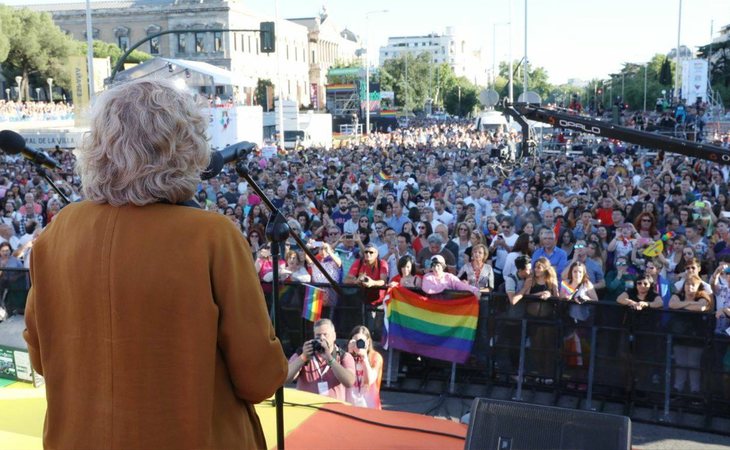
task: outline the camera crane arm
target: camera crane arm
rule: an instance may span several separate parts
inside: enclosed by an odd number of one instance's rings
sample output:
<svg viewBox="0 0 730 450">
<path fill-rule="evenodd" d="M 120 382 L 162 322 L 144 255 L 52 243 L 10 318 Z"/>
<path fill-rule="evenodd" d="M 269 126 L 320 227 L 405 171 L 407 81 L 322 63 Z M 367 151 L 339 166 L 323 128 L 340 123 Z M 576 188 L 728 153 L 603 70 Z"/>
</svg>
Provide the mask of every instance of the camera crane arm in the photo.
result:
<svg viewBox="0 0 730 450">
<path fill-rule="evenodd" d="M 504 103 L 503 113 L 515 119 L 525 129 L 526 119 L 549 124 L 556 128 L 565 128 L 607 138 L 616 139 L 654 149 L 702 159 L 721 164 L 730 165 L 730 150 L 715 145 L 699 143 L 677 138 L 659 135 L 609 123 L 582 116 L 569 114 L 555 110 L 526 104 L 517 104 L 513 106 L 506 101 Z M 529 135 L 523 132 L 523 148 L 527 148 Z"/>
</svg>

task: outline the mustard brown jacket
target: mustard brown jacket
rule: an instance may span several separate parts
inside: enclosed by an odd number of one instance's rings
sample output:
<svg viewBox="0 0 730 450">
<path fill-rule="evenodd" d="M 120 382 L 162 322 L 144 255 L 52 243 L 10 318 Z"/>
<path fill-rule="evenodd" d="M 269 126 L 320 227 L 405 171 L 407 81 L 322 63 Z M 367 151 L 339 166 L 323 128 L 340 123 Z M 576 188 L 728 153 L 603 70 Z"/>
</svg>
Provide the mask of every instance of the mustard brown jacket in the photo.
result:
<svg viewBox="0 0 730 450">
<path fill-rule="evenodd" d="M 271 324 L 248 244 L 233 224 L 224 216 L 190 207 L 165 204 L 115 207 L 82 201 L 65 207 L 34 243 L 31 259 L 32 287 L 27 300 L 25 336 L 34 368 L 46 378 L 47 409 L 43 440 L 46 449 L 211 449 L 264 448 L 265 441 L 253 404 L 270 397 L 286 378 L 288 364 Z"/>
</svg>

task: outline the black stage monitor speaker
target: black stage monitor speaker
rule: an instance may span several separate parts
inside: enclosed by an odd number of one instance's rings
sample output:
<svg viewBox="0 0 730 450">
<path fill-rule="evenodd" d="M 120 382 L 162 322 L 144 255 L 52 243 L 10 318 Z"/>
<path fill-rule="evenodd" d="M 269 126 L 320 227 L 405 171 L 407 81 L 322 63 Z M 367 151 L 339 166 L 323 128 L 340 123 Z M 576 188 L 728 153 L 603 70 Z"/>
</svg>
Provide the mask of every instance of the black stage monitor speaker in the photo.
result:
<svg viewBox="0 0 730 450">
<path fill-rule="evenodd" d="M 566 450 L 570 449 L 583 450 L 630 450 L 631 423 L 628 417 L 609 414 L 508 401 L 479 398 L 475 398 L 472 406 L 469 426 L 465 446 L 465 450 L 540 450 L 545 449 Z"/>
</svg>

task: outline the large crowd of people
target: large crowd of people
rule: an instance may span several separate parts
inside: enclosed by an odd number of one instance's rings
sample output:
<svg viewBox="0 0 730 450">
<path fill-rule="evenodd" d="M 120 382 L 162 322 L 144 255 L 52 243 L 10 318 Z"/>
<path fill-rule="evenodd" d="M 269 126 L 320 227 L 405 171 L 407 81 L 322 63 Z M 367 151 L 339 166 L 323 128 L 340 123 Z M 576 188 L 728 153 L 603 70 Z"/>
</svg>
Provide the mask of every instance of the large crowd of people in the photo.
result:
<svg viewBox="0 0 730 450">
<path fill-rule="evenodd" d="M 72 105 L 65 102 L 23 101 L 4 100 L 0 100 L 0 122 L 39 121 L 73 119 L 74 117 L 73 113 L 74 109 Z"/>
<path fill-rule="evenodd" d="M 716 334 L 726 334 L 730 321 L 730 167 L 674 154 L 626 151 L 630 144 L 607 140 L 592 143 L 595 151 L 581 154 L 546 152 L 502 158 L 502 148 L 515 148 L 521 137 L 515 131 L 476 131 L 470 122 L 414 120 L 408 127 L 376 133 L 326 151 L 319 148 L 250 154 L 247 163 L 252 176 L 336 281 L 370 288 L 398 284 L 432 293 L 448 289 L 470 290 L 476 294 L 498 291 L 507 293 L 515 306 L 521 297 L 560 298 L 575 304 L 596 300 L 619 303 L 636 310 L 647 308 L 681 309 L 716 314 Z M 0 204 L 3 214 L 0 234 L 20 264 L 26 264 L 34 239 L 63 206 L 55 193 L 26 161 L 6 158 L 0 165 Z M 265 227 L 270 211 L 247 183 L 228 165 L 218 177 L 200 183 L 195 199 L 203 208 L 221 213 L 234 222 L 250 243 L 261 281 L 271 281 L 271 252 L 265 238 Z M 297 281 L 324 281 L 324 277 L 291 239 L 281 265 L 281 278 Z M 81 199 L 78 177 L 73 174 L 73 153 L 57 150 L 66 171 L 54 174 L 56 184 L 75 200 Z M 730 134 L 714 133 L 705 139 L 730 150 Z M 678 352 L 684 364 L 698 364 L 697 352 L 690 348 Z M 550 330 L 535 329 L 532 343 L 551 339 Z M 577 324 L 588 319 L 578 307 L 569 312 Z M 1 102 L 0 111 L 19 111 L 11 102 Z M 526 312 L 537 317 L 546 314 L 547 306 Z M 699 389 L 692 371 L 689 376 L 692 391 Z M 381 296 L 373 290 L 368 299 L 375 304 Z M 326 304 L 336 303 L 332 290 Z M 675 382 L 683 385 L 686 377 L 676 376 Z"/>
</svg>

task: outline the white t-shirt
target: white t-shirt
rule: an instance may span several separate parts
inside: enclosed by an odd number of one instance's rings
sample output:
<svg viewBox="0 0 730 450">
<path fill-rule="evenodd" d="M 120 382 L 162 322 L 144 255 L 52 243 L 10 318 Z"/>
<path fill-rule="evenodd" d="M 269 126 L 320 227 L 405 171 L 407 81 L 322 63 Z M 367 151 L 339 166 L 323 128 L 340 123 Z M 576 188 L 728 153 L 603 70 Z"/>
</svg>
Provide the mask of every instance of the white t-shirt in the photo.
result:
<svg viewBox="0 0 730 450">
<path fill-rule="evenodd" d="M 436 212 L 438 211 L 434 211 L 433 216 L 434 220 L 442 223 L 446 225 L 450 225 L 454 220 L 454 215 L 445 210 L 441 213 Z"/>
</svg>

